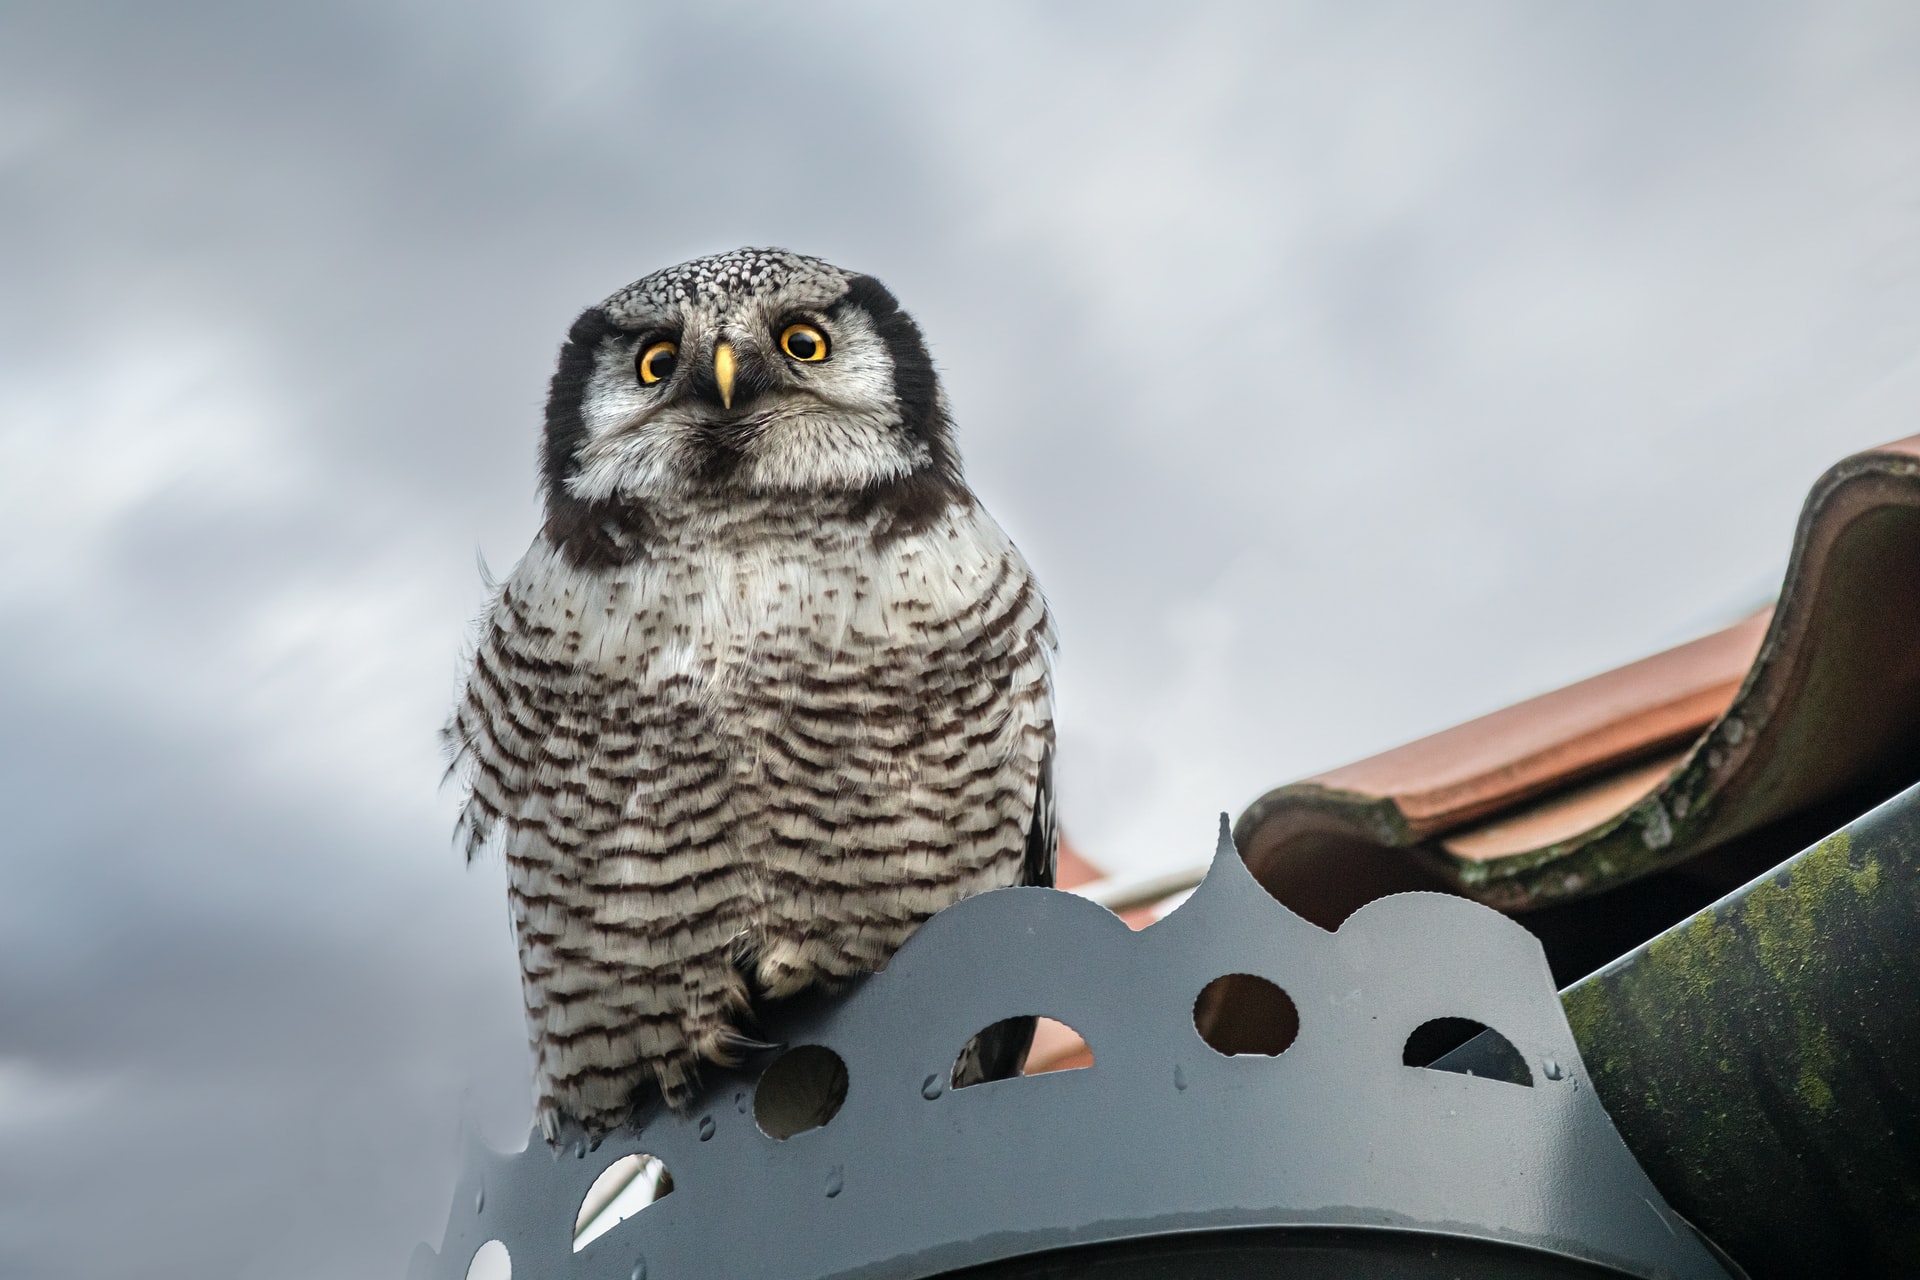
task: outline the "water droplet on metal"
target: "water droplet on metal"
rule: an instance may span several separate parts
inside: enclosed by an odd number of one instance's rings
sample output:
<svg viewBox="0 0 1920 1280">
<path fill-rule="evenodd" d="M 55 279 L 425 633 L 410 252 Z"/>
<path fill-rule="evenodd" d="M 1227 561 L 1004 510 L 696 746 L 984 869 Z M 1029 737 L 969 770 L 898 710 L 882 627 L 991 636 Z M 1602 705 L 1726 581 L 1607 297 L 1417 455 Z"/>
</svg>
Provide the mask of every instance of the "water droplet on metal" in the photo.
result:
<svg viewBox="0 0 1920 1280">
<path fill-rule="evenodd" d="M 1187 1087 L 1187 1079 L 1182 1065 L 1176 1064 L 1174 1070 L 1174 1085 L 1177 1091 L 1185 1091 Z"/>
<path fill-rule="evenodd" d="M 843 1166 L 831 1166 L 828 1172 L 825 1185 L 825 1195 L 829 1198 L 837 1197 L 841 1193 L 844 1183 Z"/>
<path fill-rule="evenodd" d="M 711 1115 L 703 1115 L 698 1121 L 698 1136 L 701 1141 L 708 1141 L 714 1136 L 716 1129 L 716 1123 Z"/>
<path fill-rule="evenodd" d="M 484 1186 L 476 1190 L 474 1201 L 474 1211 L 478 1213 L 484 1210 L 485 1196 Z"/>
<path fill-rule="evenodd" d="M 1566 1072 L 1556 1059 L 1548 1058 L 1543 1061 L 1542 1066 L 1543 1073 L 1549 1081 L 1558 1081 L 1565 1078 Z"/>
<path fill-rule="evenodd" d="M 921 1090 L 921 1094 L 923 1098 L 930 1101 L 939 1098 L 944 1090 L 944 1082 L 939 1074 L 931 1074 L 924 1079 Z"/>
<path fill-rule="evenodd" d="M 736 1110 L 741 1114 L 745 1114 L 748 1109 L 748 1095 L 743 1090 L 735 1093 L 735 1099 Z"/>
<path fill-rule="evenodd" d="M 647 1264 L 643 1255 L 635 1263 L 630 1273 L 630 1280 L 646 1280 L 647 1274 Z"/>
</svg>

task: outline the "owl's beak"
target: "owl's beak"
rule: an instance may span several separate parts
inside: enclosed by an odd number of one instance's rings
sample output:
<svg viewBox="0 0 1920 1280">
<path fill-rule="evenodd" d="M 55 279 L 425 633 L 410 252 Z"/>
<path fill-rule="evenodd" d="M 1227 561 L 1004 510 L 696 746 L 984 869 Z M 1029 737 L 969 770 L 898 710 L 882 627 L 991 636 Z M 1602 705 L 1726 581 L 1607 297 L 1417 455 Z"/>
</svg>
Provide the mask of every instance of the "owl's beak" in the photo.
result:
<svg viewBox="0 0 1920 1280">
<path fill-rule="evenodd" d="M 721 341 L 716 346 L 713 358 L 713 373 L 724 409 L 731 409 L 736 373 L 736 363 L 733 348 L 729 342 Z"/>
</svg>

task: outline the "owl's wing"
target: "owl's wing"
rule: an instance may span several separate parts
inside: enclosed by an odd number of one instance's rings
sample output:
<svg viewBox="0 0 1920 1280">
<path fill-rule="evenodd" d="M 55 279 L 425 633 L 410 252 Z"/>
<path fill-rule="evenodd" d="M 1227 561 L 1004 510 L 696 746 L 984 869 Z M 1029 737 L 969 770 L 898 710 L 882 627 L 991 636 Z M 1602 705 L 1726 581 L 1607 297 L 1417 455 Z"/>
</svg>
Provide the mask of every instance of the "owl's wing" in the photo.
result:
<svg viewBox="0 0 1920 1280">
<path fill-rule="evenodd" d="M 1053 750 L 1050 745 L 1042 757 L 1031 821 L 1027 834 L 1020 885 L 1053 888 L 1056 880 L 1057 838 L 1054 811 Z"/>
<path fill-rule="evenodd" d="M 447 732 L 456 770 L 469 784 L 462 820 L 469 855 L 496 836 L 504 858 L 535 1069 L 538 1118 L 550 1141 L 576 1126 L 595 1136 L 616 1126 L 656 1088 L 673 1105 L 683 1105 L 696 1088 L 698 1061 L 725 1056 L 747 996 L 732 960 L 734 940 L 747 924 L 753 893 L 733 851 L 733 785 L 725 742 L 704 709 L 697 683 L 679 671 L 655 672 L 647 658 L 676 618 L 613 608 L 611 581 L 572 570 L 543 538 L 502 588 L 483 623 L 473 667 Z M 628 659 L 609 673 L 608 652 Z"/>
<path fill-rule="evenodd" d="M 982 1030 L 965 1047 L 956 1062 L 952 1082 L 955 1088 L 1022 1075 L 1037 1025 L 1036 1018 L 1023 1016 L 1006 1019 Z M 1052 888 L 1055 884 L 1057 853 L 1052 766 L 1053 752 L 1050 746 L 1042 758 L 1031 822 L 1027 834 L 1020 885 Z"/>
</svg>

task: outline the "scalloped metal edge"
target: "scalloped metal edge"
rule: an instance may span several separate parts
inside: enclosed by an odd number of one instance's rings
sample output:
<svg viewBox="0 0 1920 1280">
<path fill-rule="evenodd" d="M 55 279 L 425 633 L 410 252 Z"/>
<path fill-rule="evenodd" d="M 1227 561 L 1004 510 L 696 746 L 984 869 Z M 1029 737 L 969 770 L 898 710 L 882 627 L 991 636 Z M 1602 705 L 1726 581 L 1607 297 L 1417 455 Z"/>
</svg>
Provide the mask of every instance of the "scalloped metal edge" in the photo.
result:
<svg viewBox="0 0 1920 1280">
<path fill-rule="evenodd" d="M 973 897 L 931 919 L 882 972 L 840 995 L 776 1010 L 767 1020 L 771 1039 L 832 1047 L 848 1064 L 848 1099 L 829 1125 L 778 1142 L 763 1135 L 751 1117 L 755 1072 L 721 1072 L 685 1117 L 656 1109 L 591 1152 L 493 1152 L 472 1136 L 442 1249 L 415 1252 L 412 1280 L 459 1280 L 479 1246 L 497 1238 L 510 1250 L 514 1276 L 676 1280 L 725 1275 L 909 1278 L 1074 1245 L 1179 1233 L 1279 1226 L 1368 1228 L 1493 1241 L 1599 1264 L 1631 1276 L 1693 1279 L 1728 1275 L 1632 1159 L 1593 1093 L 1537 940 L 1495 911 L 1447 894 L 1402 894 L 1368 903 L 1331 934 L 1287 911 L 1256 883 L 1233 847 L 1224 816 L 1213 865 L 1189 901 L 1139 933 L 1104 908 L 1069 893 L 1023 887 Z M 1056 1017 L 1084 1035 L 1097 1057 L 1092 1067 L 951 1091 L 941 1087 L 961 1046 L 981 1027 L 1018 1014 Z M 1194 1030 L 1193 1000 L 1212 978 L 1242 972 L 1268 977 L 1289 992 L 1299 1011 L 1298 1039 L 1278 1058 L 1220 1056 Z M 1533 1087 L 1402 1065 L 1406 1036 L 1433 1017 L 1469 1017 L 1505 1034 L 1533 1067 Z M 575 1254 L 574 1216 L 591 1183 L 612 1160 L 642 1150 L 667 1162 L 675 1190 Z"/>
</svg>

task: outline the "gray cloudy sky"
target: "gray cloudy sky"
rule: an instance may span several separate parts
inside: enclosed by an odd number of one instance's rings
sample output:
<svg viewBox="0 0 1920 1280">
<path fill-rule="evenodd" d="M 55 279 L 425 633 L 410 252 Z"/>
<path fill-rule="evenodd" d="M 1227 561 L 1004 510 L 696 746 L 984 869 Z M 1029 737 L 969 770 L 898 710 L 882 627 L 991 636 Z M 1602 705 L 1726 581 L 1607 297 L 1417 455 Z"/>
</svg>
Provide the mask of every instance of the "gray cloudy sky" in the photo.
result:
<svg viewBox="0 0 1920 1280">
<path fill-rule="evenodd" d="M 0 1275 L 303 1277 L 398 1274 L 415 1239 L 439 1239 L 463 1113 L 504 1144 L 524 1133 L 526 1073 L 499 867 L 458 865 L 434 737 L 481 594 L 474 549 L 503 571 L 533 532 L 535 426 L 553 351 L 578 308 L 657 266 L 741 243 L 779 243 L 883 276 L 922 321 L 950 387 L 973 483 L 1034 561 L 1060 615 L 1063 818 L 1088 853 L 1118 869 L 1192 861 L 1209 851 L 1213 817 L 1265 789 L 1687 638 L 1772 592 L 1808 485 L 1837 456 L 1920 428 L 1920 8 L 1907 3 L 1324 4 L 897 6 L 12 3 L 0 10 L 0 1082 Z"/>
</svg>

